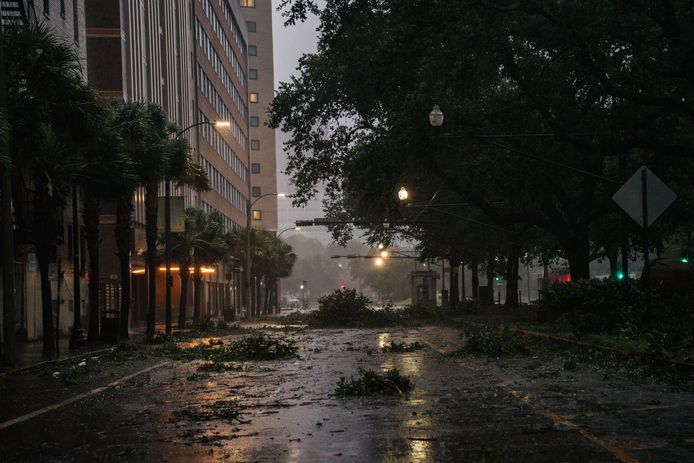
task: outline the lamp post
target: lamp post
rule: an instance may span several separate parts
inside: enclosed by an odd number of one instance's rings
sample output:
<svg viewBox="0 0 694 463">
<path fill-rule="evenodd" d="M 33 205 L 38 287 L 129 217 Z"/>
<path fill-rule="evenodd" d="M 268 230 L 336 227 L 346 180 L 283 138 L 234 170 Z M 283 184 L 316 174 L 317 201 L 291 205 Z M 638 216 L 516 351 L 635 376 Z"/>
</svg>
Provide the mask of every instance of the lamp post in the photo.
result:
<svg viewBox="0 0 694 463">
<path fill-rule="evenodd" d="M 284 197 L 287 195 L 283 193 L 272 192 L 260 195 L 253 201 L 250 200 L 250 193 L 247 203 L 247 212 L 246 217 L 247 221 L 246 226 L 246 288 L 244 300 L 247 315 L 251 313 L 251 307 L 250 309 L 251 299 L 252 280 L 251 273 L 251 241 L 252 219 L 252 207 L 262 198 L 270 196 Z M 249 182 L 249 191 L 250 189 L 250 180 Z"/>
<path fill-rule="evenodd" d="M 289 227 L 285 229 L 284 229 L 277 235 L 277 239 L 278 238 L 283 234 L 288 231 L 292 230 L 299 231 L 301 230 L 301 227 L 296 226 L 294 227 Z"/>
<path fill-rule="evenodd" d="M 173 285 L 173 279 L 171 274 L 170 255 L 170 236 L 171 232 L 170 189 L 171 178 L 166 177 L 164 181 L 165 197 L 164 212 L 165 226 L 164 237 L 165 277 L 165 322 L 166 326 L 165 331 L 168 336 L 172 333 L 172 312 L 171 289 Z M 175 140 L 179 139 L 184 133 L 196 127 L 204 125 L 211 125 L 218 128 L 226 128 L 230 127 L 230 121 L 202 121 L 193 124 L 180 131 L 176 134 Z"/>
</svg>

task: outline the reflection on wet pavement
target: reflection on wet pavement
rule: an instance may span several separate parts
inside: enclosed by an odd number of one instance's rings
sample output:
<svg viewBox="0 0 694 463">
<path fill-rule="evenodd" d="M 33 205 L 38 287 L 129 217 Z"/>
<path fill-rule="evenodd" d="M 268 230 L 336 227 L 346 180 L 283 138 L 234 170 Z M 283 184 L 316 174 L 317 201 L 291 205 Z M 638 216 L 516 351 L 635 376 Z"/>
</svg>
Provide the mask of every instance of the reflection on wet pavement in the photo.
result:
<svg viewBox="0 0 694 463">
<path fill-rule="evenodd" d="M 253 461 L 311 462 L 336 461 L 376 462 L 545 461 L 549 462 L 624 461 L 685 461 L 692 456 L 694 428 L 694 396 L 689 393 L 676 393 L 599 378 L 591 371 L 563 372 L 553 359 L 540 359 L 544 369 L 554 368 L 558 373 L 544 377 L 529 373 L 528 364 L 539 359 L 515 358 L 500 362 L 482 359 L 458 359 L 445 355 L 463 344 L 458 330 L 428 326 L 424 328 L 299 331 L 290 335 L 300 345 L 300 359 L 262 362 L 234 362 L 238 369 L 190 381 L 199 363 L 172 362 L 171 366 L 151 373 L 149 381 L 125 386 L 58 412 L 0 432 L 5 449 L 0 461 L 50 458 L 54 461 L 167 461 L 174 462 Z M 415 389 L 408 397 L 337 398 L 333 393 L 339 377 L 354 375 L 359 367 L 381 370 L 396 368 L 414 381 Z M 424 342 L 429 348 L 403 353 L 383 353 L 380 348 L 393 342 L 417 342 Z M 657 400 L 659 405 L 690 403 L 689 407 L 637 408 Z M 597 440 L 586 438 L 585 427 Z M 574 427 L 561 424 L 568 419 Z M 555 416 L 538 410 L 551 410 Z"/>
</svg>

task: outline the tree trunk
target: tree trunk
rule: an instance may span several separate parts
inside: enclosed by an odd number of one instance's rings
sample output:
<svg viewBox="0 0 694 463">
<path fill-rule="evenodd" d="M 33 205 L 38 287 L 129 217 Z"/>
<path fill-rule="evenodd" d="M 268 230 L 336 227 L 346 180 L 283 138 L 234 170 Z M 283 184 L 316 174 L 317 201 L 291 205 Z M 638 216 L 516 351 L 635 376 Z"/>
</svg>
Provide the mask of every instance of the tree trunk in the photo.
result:
<svg viewBox="0 0 694 463">
<path fill-rule="evenodd" d="M 53 303 L 51 287 L 49 279 L 49 267 L 51 255 L 51 246 L 44 243 L 36 245 L 36 254 L 40 275 L 42 314 L 43 338 L 43 352 L 53 352 L 55 349 L 55 336 L 53 324 Z"/>
<path fill-rule="evenodd" d="M 146 258 L 147 266 L 148 288 L 148 305 L 146 331 L 146 336 L 148 340 L 154 338 L 156 327 L 156 282 L 157 260 L 157 228 L 158 184 L 157 180 L 146 183 L 145 190 L 146 242 L 147 248 Z"/>
<path fill-rule="evenodd" d="M 609 261 L 610 271 L 610 275 L 612 279 L 618 279 L 619 269 L 620 267 L 618 259 L 618 254 L 619 248 L 615 245 L 610 244 L 610 245 L 605 246 L 605 250 L 607 257 Z"/>
<path fill-rule="evenodd" d="M 496 304 L 495 303 L 494 278 L 494 256 L 489 256 L 487 264 L 487 270 L 486 274 L 487 280 L 487 287 L 489 288 L 490 298 L 486 302 L 492 305 Z"/>
<path fill-rule="evenodd" d="M 590 259 L 590 248 L 587 230 L 582 230 L 576 232 L 571 240 L 565 244 L 565 247 L 569 264 L 571 277 L 572 281 L 590 278 L 590 271 L 589 267 Z"/>
<path fill-rule="evenodd" d="M 99 325 L 100 291 L 99 254 L 100 239 L 99 238 L 99 219 L 101 208 L 101 203 L 94 195 L 86 194 L 84 200 L 84 208 L 83 213 L 88 254 L 89 254 L 89 280 L 88 285 L 89 293 L 88 297 L 89 305 L 89 315 L 88 342 L 92 343 L 99 341 Z"/>
<path fill-rule="evenodd" d="M 477 256 L 473 256 L 471 260 L 470 266 L 471 274 L 471 283 L 472 297 L 474 301 L 479 301 L 479 260 Z"/>
<path fill-rule="evenodd" d="M 264 310 L 266 315 L 270 313 L 270 302 L 273 290 L 273 289 L 270 283 L 272 279 L 266 276 L 265 279 L 265 295 Z"/>
<path fill-rule="evenodd" d="M 116 206 L 117 220 L 115 228 L 115 237 L 117 248 L 117 255 L 119 260 L 121 291 L 119 330 L 119 339 L 127 339 L 129 336 L 129 320 L 131 304 L 131 283 L 130 262 L 132 245 L 131 238 L 131 215 L 133 207 L 131 194 L 127 194 L 118 199 Z"/>
<path fill-rule="evenodd" d="M 201 286 L 202 280 L 201 267 L 196 265 L 193 278 L 194 288 L 194 298 L 193 321 L 193 325 L 199 323 L 201 314 Z"/>
<path fill-rule="evenodd" d="M 518 307 L 518 296 L 519 266 L 520 248 L 515 244 L 511 246 L 507 263 L 507 275 L 506 279 L 507 281 L 505 306 L 514 308 L 514 309 Z"/>
<path fill-rule="evenodd" d="M 450 272 L 449 273 L 449 306 L 451 310 L 456 309 L 459 302 L 459 295 L 458 272 L 458 268 L 459 260 L 454 256 L 450 256 L 449 259 Z"/>
<path fill-rule="evenodd" d="M 183 329 L 185 325 L 187 309 L 187 297 L 189 277 L 189 264 L 185 263 L 180 263 L 180 268 L 179 272 L 181 285 L 180 294 L 179 305 L 178 326 L 177 324 L 178 329 Z"/>
<path fill-rule="evenodd" d="M 461 299 L 464 303 L 466 300 L 466 282 L 465 269 L 465 265 L 461 262 L 460 269 L 460 278 L 461 284 L 460 289 L 461 295 Z"/>
</svg>

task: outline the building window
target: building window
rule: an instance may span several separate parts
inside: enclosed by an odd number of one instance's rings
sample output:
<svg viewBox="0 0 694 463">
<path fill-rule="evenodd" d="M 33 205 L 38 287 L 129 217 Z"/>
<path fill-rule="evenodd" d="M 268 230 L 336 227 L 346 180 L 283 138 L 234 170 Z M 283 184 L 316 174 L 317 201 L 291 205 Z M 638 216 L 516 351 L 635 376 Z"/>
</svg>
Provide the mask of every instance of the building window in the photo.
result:
<svg viewBox="0 0 694 463">
<path fill-rule="evenodd" d="M 247 21 L 246 24 L 247 24 L 247 28 L 249 32 L 256 32 L 256 22 L 254 21 Z"/>
<path fill-rule="evenodd" d="M 251 56 L 257 56 L 257 46 L 253 45 L 249 45 L 248 48 L 248 55 Z"/>
<path fill-rule="evenodd" d="M 257 69 L 249 68 L 249 79 L 253 80 L 257 80 L 258 76 L 258 72 Z"/>
<path fill-rule="evenodd" d="M 251 8 L 255 8 L 255 0 L 239 0 L 239 3 L 241 7 Z"/>
<path fill-rule="evenodd" d="M 44 15 L 49 16 L 50 14 L 50 0 L 43 0 L 43 5 Z"/>
<path fill-rule="evenodd" d="M 251 149 L 255 151 L 260 150 L 260 141 L 256 139 L 252 139 L 250 143 Z"/>
<path fill-rule="evenodd" d="M 250 123 L 251 127 L 259 127 L 259 117 L 257 116 L 251 116 L 250 119 Z"/>
<path fill-rule="evenodd" d="M 261 188 L 256 186 L 252 187 L 252 196 L 255 197 L 260 197 L 261 195 Z"/>
<path fill-rule="evenodd" d="M 258 103 L 258 93 L 256 92 L 251 92 L 249 98 L 250 102 L 253 103 Z"/>
<path fill-rule="evenodd" d="M 251 173 L 254 174 L 259 174 L 261 169 L 260 168 L 260 164 L 258 163 L 252 163 L 251 166 Z"/>
<path fill-rule="evenodd" d="M 257 221 L 261 220 L 262 216 L 261 210 L 252 210 L 252 219 Z"/>
</svg>

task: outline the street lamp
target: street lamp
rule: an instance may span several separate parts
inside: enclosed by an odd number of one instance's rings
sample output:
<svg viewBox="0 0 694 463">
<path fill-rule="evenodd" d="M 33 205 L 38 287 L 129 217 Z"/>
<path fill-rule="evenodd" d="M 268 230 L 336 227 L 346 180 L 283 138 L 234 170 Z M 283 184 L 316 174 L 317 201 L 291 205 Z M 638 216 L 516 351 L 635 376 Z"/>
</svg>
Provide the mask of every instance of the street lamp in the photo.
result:
<svg viewBox="0 0 694 463">
<path fill-rule="evenodd" d="M 429 119 L 430 125 L 434 127 L 438 127 L 442 126 L 444 119 L 444 115 L 439 106 L 439 105 L 435 104 L 432 110 L 429 114 Z"/>
<path fill-rule="evenodd" d="M 247 201 L 246 222 L 246 289 L 244 301 L 247 315 L 251 312 L 250 308 L 251 298 L 250 292 L 252 287 L 251 270 L 251 240 L 252 218 L 252 207 L 261 199 L 268 196 L 286 197 L 285 193 L 272 192 L 261 195 L 251 202 L 250 195 L 251 190 L 250 183 L 250 178 L 249 180 L 249 196 Z"/>
<path fill-rule="evenodd" d="M 276 237 L 278 238 L 283 234 L 288 231 L 292 230 L 296 231 L 300 231 L 301 229 L 301 227 L 296 226 L 294 227 L 289 227 L 281 231 Z"/>
<path fill-rule="evenodd" d="M 403 186 L 402 186 L 398 192 L 398 197 L 400 201 L 405 201 L 408 199 L 409 195 L 409 193 L 407 189 Z"/>
<path fill-rule="evenodd" d="M 165 310 L 166 326 L 165 330 L 167 335 L 170 335 L 172 331 L 172 312 L 171 289 L 173 285 L 173 279 L 171 274 L 170 257 L 171 212 L 170 209 L 170 178 L 165 178 L 164 182 L 165 192 L 164 218 L 165 220 L 164 243 L 165 267 Z M 196 127 L 204 125 L 211 125 L 216 128 L 229 128 L 231 124 L 230 121 L 210 121 L 208 120 L 195 123 L 178 132 L 173 140 L 178 140 L 184 133 Z"/>
</svg>

